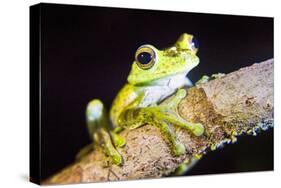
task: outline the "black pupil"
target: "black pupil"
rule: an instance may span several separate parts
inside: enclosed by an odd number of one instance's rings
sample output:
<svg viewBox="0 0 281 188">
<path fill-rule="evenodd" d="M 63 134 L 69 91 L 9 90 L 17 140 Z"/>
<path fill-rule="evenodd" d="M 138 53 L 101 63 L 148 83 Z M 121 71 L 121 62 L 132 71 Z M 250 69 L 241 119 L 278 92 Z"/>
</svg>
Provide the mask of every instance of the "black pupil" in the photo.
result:
<svg viewBox="0 0 281 188">
<path fill-rule="evenodd" d="M 139 54 L 138 53 L 137 59 L 139 63 L 143 64 L 147 64 L 151 61 L 152 57 L 153 56 L 149 53 L 147 52 L 143 52 Z"/>
<path fill-rule="evenodd" d="M 196 38 L 194 36 L 192 39 L 192 46 L 196 48 L 197 50 L 199 48 L 199 44 Z"/>
</svg>

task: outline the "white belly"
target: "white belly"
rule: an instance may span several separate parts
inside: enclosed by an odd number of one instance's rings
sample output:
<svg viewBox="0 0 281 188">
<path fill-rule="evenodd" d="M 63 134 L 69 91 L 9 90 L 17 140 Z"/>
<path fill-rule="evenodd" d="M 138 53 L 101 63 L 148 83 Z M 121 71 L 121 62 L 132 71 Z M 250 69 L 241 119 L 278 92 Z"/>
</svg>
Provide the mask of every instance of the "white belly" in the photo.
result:
<svg viewBox="0 0 281 188">
<path fill-rule="evenodd" d="M 169 96 L 173 94 L 176 90 L 185 86 L 190 86 L 190 82 L 189 79 L 182 75 L 177 75 L 172 77 L 171 77 L 160 80 L 157 81 L 157 84 L 154 83 L 152 86 L 145 86 L 143 89 L 143 90 L 145 94 L 144 98 L 140 105 L 141 107 L 145 107 L 149 106 L 153 104 L 156 104 L 160 102 Z"/>
</svg>

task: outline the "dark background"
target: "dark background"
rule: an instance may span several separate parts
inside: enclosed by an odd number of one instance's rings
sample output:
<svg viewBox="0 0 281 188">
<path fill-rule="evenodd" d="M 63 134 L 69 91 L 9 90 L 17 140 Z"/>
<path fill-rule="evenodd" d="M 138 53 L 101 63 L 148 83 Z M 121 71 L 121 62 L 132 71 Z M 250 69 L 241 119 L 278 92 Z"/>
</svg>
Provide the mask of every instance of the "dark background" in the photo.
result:
<svg viewBox="0 0 281 188">
<path fill-rule="evenodd" d="M 235 16 L 160 11 L 80 6 L 41 4 L 41 11 L 42 77 L 42 127 L 41 131 L 42 145 L 42 174 L 42 178 L 46 178 L 74 161 L 75 154 L 84 146 L 90 143 L 87 132 L 85 121 L 85 107 L 92 98 L 100 98 L 108 108 L 116 94 L 125 82 L 136 50 L 141 45 L 147 43 L 152 44 L 160 49 L 173 44 L 181 33 L 186 32 L 196 36 L 200 45 L 198 55 L 200 59 L 200 65 L 189 73 L 189 77 L 192 81 L 196 81 L 204 74 L 208 75 L 219 72 L 227 73 L 248 65 L 268 59 L 273 57 L 273 18 Z M 190 171 L 188 175 L 201 174 L 269 170 L 273 170 L 273 129 L 253 137 L 249 136 L 238 139 L 238 143 L 225 146 L 224 149 L 211 152 L 206 156 Z"/>
</svg>

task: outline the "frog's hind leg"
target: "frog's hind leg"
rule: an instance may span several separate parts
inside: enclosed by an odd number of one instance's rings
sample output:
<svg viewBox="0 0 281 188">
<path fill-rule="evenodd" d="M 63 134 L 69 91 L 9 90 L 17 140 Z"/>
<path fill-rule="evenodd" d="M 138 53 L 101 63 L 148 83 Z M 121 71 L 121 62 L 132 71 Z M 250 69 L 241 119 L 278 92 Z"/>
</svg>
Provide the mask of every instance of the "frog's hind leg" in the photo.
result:
<svg viewBox="0 0 281 188">
<path fill-rule="evenodd" d="M 111 128 L 106 109 L 101 101 L 97 99 L 95 99 L 90 102 L 89 103 L 86 110 L 86 114 L 87 126 L 90 137 L 93 141 L 92 147 L 96 144 L 101 145 L 106 155 L 108 155 L 111 159 L 113 163 L 118 165 L 122 163 L 122 157 L 118 152 L 114 146 L 114 145 L 117 146 L 124 145 L 122 141 L 123 141 L 121 137 L 112 133 Z M 90 146 L 86 146 L 85 148 L 80 151 L 85 153 L 87 149 L 91 148 Z M 116 144 L 113 145 L 112 142 Z"/>
<path fill-rule="evenodd" d="M 86 120 L 88 133 L 90 138 L 93 142 L 90 144 L 81 149 L 76 156 L 76 159 L 80 159 L 94 149 L 95 144 L 100 144 L 101 140 L 99 140 L 100 131 L 101 127 L 107 127 L 108 125 L 108 121 L 106 115 L 106 111 L 105 111 L 103 103 L 99 100 L 98 99 L 94 99 L 88 103 L 86 110 Z"/>
</svg>

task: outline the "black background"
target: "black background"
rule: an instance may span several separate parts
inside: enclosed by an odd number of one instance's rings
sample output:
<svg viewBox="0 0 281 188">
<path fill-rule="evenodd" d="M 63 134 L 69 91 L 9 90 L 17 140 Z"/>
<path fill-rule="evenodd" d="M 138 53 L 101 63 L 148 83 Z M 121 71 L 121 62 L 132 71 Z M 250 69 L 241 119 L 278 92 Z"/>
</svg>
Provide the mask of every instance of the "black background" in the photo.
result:
<svg viewBox="0 0 281 188">
<path fill-rule="evenodd" d="M 200 65 L 189 73 L 189 78 L 194 81 L 198 80 L 203 74 L 209 75 L 213 73 L 222 72 L 227 73 L 256 62 L 262 61 L 273 57 L 273 18 L 249 17 L 158 11 L 80 6 L 41 4 L 41 18 L 42 30 L 41 34 L 42 70 L 42 127 L 41 131 L 42 141 L 42 177 L 46 178 L 72 162 L 80 148 L 90 143 L 87 132 L 84 113 L 87 102 L 94 98 L 100 98 L 108 108 L 116 94 L 125 82 L 133 60 L 135 50 L 141 45 L 147 43 L 152 44 L 160 49 L 173 44 L 181 33 L 187 32 L 196 36 L 200 45 L 198 55 L 200 59 Z M 210 153 L 199 162 L 188 174 L 220 173 L 265 170 L 273 170 L 273 129 L 254 137 L 241 137 L 236 144 L 228 145 L 223 149 Z"/>
</svg>

